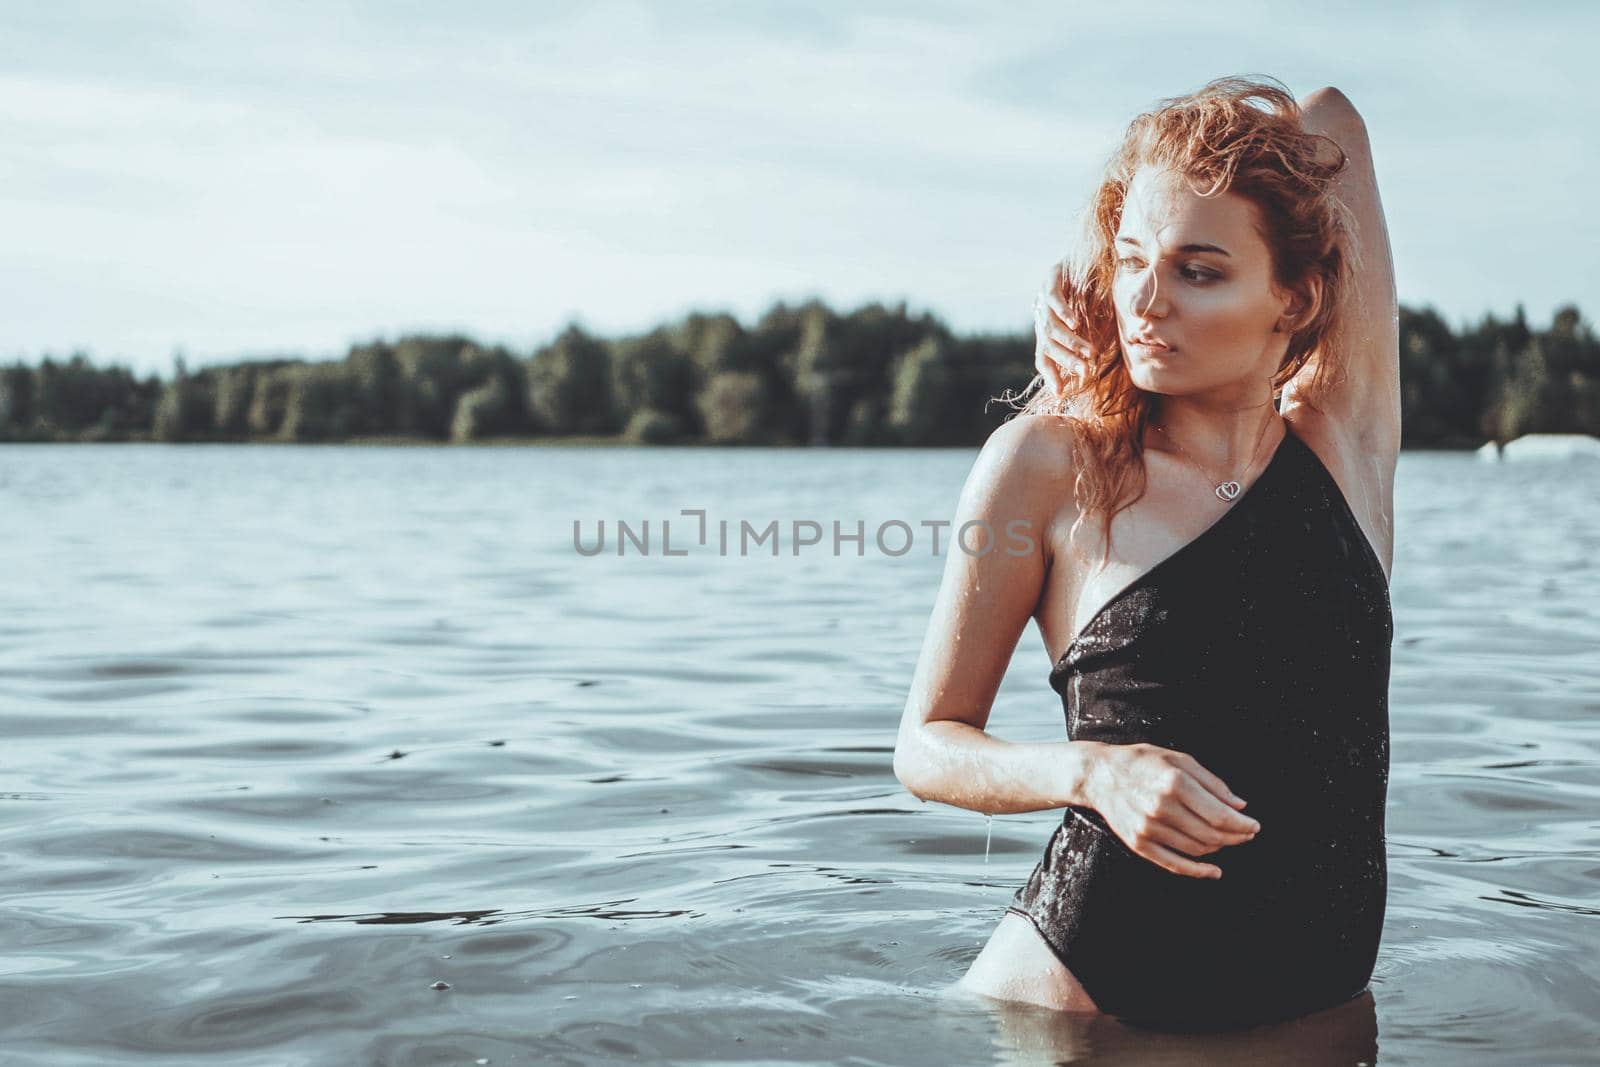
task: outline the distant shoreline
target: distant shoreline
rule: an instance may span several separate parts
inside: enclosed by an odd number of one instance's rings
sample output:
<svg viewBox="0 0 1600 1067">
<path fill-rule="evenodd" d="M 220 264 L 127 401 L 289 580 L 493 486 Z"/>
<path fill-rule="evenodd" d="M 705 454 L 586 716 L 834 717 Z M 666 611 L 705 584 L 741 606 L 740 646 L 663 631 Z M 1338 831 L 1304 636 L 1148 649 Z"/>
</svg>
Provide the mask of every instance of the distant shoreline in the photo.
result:
<svg viewBox="0 0 1600 1067">
<path fill-rule="evenodd" d="M 0 440 L 16 442 L 335 443 L 415 447 L 432 444 L 610 448 L 635 444 L 668 447 L 742 447 L 977 448 L 1039 389 L 1032 333 L 956 336 L 930 313 L 874 303 L 840 315 L 816 299 L 800 306 L 776 305 L 748 327 L 726 312 L 699 313 L 628 338 L 597 338 L 574 324 L 531 354 L 481 345 L 465 334 L 419 335 L 355 344 L 341 361 L 274 357 L 189 370 L 177 359 L 170 380 L 95 365 L 81 352 L 64 362 L 0 365 Z M 1454 331 L 1430 310 L 1398 310 L 1402 448 L 1466 451 L 1536 433 L 1600 433 L 1600 341 L 1573 305 L 1559 309 L 1548 328 L 1535 330 L 1522 313 Z"/>
</svg>

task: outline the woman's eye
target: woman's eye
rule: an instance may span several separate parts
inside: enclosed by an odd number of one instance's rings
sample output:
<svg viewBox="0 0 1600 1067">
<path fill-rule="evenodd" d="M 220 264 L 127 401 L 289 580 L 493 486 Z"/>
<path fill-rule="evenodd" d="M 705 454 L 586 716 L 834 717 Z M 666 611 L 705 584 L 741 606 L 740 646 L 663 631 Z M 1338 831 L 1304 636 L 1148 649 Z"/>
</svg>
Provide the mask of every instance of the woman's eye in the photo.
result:
<svg viewBox="0 0 1600 1067">
<path fill-rule="evenodd" d="M 1210 272 L 1192 267 L 1185 267 L 1179 273 L 1188 280 L 1196 282 L 1202 282 L 1214 280 L 1216 276 Z M 1131 268 L 1142 261 L 1132 257 L 1123 257 L 1116 260 L 1118 267 Z"/>
</svg>

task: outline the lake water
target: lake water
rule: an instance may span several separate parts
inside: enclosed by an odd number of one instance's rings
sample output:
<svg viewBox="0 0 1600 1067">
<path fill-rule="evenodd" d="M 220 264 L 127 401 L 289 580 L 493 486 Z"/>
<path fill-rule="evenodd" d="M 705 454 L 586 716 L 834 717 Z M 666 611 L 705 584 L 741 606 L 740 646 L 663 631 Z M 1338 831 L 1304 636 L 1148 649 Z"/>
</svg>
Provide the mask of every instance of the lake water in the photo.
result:
<svg viewBox="0 0 1600 1067">
<path fill-rule="evenodd" d="M 942 564 L 918 522 L 947 520 L 975 452 L 108 445 L 0 447 L 0 538 L 7 575 L 0 626 L 1 845 L 7 874 L 0 1037 L 9 1061 L 259 1064 L 1288 1062 L 1595 1063 L 1600 1017 L 1600 464 L 1485 464 L 1466 454 L 1406 453 L 1399 464 L 1387 927 L 1368 1006 L 1232 1036 L 1153 1035 L 1100 1020 L 941 996 L 976 954 L 1039 855 L 1060 811 L 995 818 L 988 849 L 983 815 L 916 800 L 892 776 L 893 737 Z M 1011 740 L 1063 739 L 1062 706 L 1046 684 L 1050 658 L 1030 625 L 997 701 L 990 729 Z M 571 527 L 651 519 L 651 555 L 579 555 Z M 783 525 L 783 556 L 737 554 L 738 520 Z M 914 547 L 898 557 L 879 550 L 872 532 L 888 518 L 910 523 Z M 864 555 L 832 553 L 833 520 L 868 523 Z M 825 543 L 792 553 L 791 522 L 822 522 Z M 660 520 L 671 520 L 674 556 L 660 555 Z M 735 524 L 728 555 L 718 550 L 718 519 Z M 707 545 L 682 509 L 705 509 Z"/>
</svg>

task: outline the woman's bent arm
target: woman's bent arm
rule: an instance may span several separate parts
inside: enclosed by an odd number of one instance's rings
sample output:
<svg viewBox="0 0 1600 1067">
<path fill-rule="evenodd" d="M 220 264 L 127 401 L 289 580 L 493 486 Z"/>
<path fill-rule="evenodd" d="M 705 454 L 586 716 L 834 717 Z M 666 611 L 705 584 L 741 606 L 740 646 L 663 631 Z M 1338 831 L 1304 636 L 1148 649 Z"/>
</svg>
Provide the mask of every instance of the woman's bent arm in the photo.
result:
<svg viewBox="0 0 1600 1067">
<path fill-rule="evenodd" d="M 915 796 L 989 814 L 1008 814 L 1068 806 L 1088 806 L 1087 783 L 1095 765 L 1099 741 L 1071 741 L 1023 743 L 1002 741 L 967 723 L 935 720 L 909 735 L 903 732 L 896 748 L 895 767 L 897 775 Z"/>
<path fill-rule="evenodd" d="M 1024 812 L 1084 803 L 1086 786 L 1099 745 L 1092 742 L 1011 743 L 984 733 L 994 697 L 1025 625 L 1038 606 L 1049 565 L 1048 529 L 1071 490 L 1070 439 L 1063 421 L 1053 416 L 1021 416 L 1001 426 L 989 437 L 964 485 L 951 529 L 953 539 L 901 722 L 893 763 L 897 777 L 917 797 L 993 814 Z"/>
<path fill-rule="evenodd" d="M 1303 127 L 1309 132 L 1332 138 L 1349 157 L 1350 166 L 1334 180 L 1334 193 L 1351 211 L 1355 228 L 1353 236 L 1361 261 L 1352 292 L 1346 294 L 1338 312 L 1344 351 L 1329 353 L 1318 351 L 1284 388 L 1284 411 L 1306 401 L 1332 420 L 1348 440 L 1359 446 L 1361 453 L 1392 457 L 1398 453 L 1401 428 L 1397 301 L 1392 253 L 1365 122 L 1352 103 L 1336 88 L 1324 86 L 1300 101 Z M 1331 357 L 1343 366 L 1344 375 L 1333 383 L 1327 396 L 1307 396 L 1319 360 Z"/>
</svg>

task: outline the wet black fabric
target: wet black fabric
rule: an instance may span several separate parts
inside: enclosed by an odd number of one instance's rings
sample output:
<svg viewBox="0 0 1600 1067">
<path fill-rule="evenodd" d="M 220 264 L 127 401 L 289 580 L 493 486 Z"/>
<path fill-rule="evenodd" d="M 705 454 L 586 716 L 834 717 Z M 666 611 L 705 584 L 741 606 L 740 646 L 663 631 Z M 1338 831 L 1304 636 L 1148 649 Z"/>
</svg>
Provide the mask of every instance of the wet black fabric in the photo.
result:
<svg viewBox="0 0 1600 1067">
<path fill-rule="evenodd" d="M 1388 585 L 1379 561 L 1325 465 L 1286 425 L 1286 433 L 1263 474 L 1211 527 L 1121 590 L 1087 625 L 1052 670 L 1049 684 L 1063 697 L 1069 738 L 1120 744 L 1145 742 L 1188 753 L 1228 783 L 1263 827 L 1254 840 L 1198 857 L 1223 869 L 1221 880 L 1176 875 L 1129 850 L 1092 808 L 1067 808 L 1039 863 L 1007 909 L 1026 917 L 1103 1011 L 1141 1025 L 1186 1030 L 1240 1027 L 1297 1016 L 1356 997 L 1368 987 L 1378 950 L 1386 902 L 1385 805 L 1389 766 L 1388 685 L 1393 627 Z"/>
</svg>

